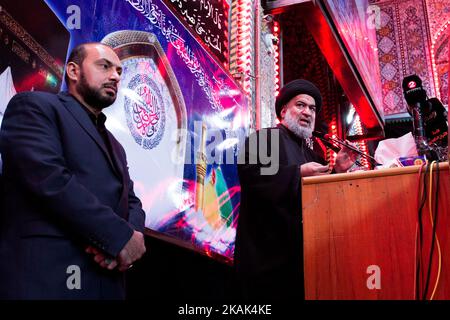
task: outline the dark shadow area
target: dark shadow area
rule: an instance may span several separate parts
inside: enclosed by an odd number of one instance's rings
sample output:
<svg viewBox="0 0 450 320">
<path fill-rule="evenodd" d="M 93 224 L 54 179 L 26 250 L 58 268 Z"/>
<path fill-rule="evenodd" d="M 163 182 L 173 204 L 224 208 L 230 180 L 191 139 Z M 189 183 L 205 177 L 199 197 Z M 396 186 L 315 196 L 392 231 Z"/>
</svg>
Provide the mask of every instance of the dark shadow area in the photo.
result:
<svg viewBox="0 0 450 320">
<path fill-rule="evenodd" d="M 144 257 L 129 270 L 127 280 L 129 300 L 138 300 L 143 299 L 151 301 L 169 301 L 182 303 L 193 302 L 222 302 L 233 298 L 233 268 L 227 265 L 192 251 L 158 239 L 146 236 L 146 243 L 147 251 Z"/>
</svg>

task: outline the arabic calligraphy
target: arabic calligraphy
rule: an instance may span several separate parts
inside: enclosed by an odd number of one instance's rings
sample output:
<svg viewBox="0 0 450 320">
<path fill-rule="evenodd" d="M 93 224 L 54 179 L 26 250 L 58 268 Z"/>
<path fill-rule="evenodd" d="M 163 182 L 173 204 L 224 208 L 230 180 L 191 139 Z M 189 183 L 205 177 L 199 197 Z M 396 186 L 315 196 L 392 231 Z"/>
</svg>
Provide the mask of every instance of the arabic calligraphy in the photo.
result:
<svg viewBox="0 0 450 320">
<path fill-rule="evenodd" d="M 155 126 L 157 125 L 160 118 L 160 114 L 158 105 L 157 98 L 151 91 L 148 86 L 141 86 L 136 90 L 139 95 L 144 101 L 148 109 L 148 111 L 141 105 L 135 101 L 132 105 L 133 119 L 140 134 L 143 136 L 151 137 L 156 131 Z"/>
<path fill-rule="evenodd" d="M 218 96 L 219 90 L 214 90 L 212 82 L 206 73 L 203 69 L 193 51 L 186 43 L 170 20 L 166 20 L 166 16 L 164 14 L 152 0 L 124 0 L 127 2 L 135 9 L 145 16 L 156 28 L 160 29 L 162 34 L 171 45 L 176 49 L 176 53 L 180 56 L 190 71 L 195 77 L 199 86 L 202 88 L 208 99 L 213 110 L 218 111 L 222 111 L 223 107 Z"/>
<path fill-rule="evenodd" d="M 124 105 L 128 128 L 136 143 L 146 149 L 152 149 L 158 146 L 164 134 L 166 118 L 165 113 L 165 107 L 161 92 L 157 83 L 150 77 L 141 71 L 131 73 L 134 74 L 126 85 L 127 93 L 124 95 L 125 101 Z M 132 58 L 125 63 L 125 65 L 135 63 Z"/>
<path fill-rule="evenodd" d="M 228 27 L 228 12 L 229 6 L 226 0 L 170 0 L 171 5 L 177 12 L 181 14 L 184 19 L 195 32 L 203 41 L 206 45 L 214 50 L 216 54 L 222 62 L 226 61 L 226 55 L 228 54 L 222 51 L 228 50 L 228 46 L 227 31 L 225 31 Z"/>
</svg>

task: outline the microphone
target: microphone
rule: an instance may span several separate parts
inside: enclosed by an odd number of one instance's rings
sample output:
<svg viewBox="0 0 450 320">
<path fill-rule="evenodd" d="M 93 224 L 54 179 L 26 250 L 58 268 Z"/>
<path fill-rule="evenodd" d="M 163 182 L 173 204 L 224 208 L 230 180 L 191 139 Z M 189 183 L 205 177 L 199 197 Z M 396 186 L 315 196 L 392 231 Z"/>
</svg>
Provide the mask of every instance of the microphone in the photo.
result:
<svg viewBox="0 0 450 320">
<path fill-rule="evenodd" d="M 320 139 L 325 142 L 325 141 L 329 143 L 330 144 L 332 144 L 332 142 L 339 144 L 355 152 L 363 157 L 364 157 L 372 161 L 374 165 L 376 165 L 377 166 L 381 164 L 377 162 L 376 159 L 371 156 L 366 154 L 355 147 L 340 139 L 334 138 L 332 138 L 329 134 L 320 132 L 321 131 L 313 131 L 313 136 Z M 341 149 L 333 145 L 334 147 L 338 149 L 338 151 L 332 150 L 336 152 L 337 152 Z"/>
<path fill-rule="evenodd" d="M 417 152 L 420 156 L 424 155 L 431 160 L 437 160 L 438 157 L 435 150 L 428 144 L 434 140 L 431 138 L 433 130 L 439 133 L 441 133 L 448 130 L 445 124 L 437 126 L 439 119 L 435 121 L 425 118 L 432 118 L 433 114 L 432 105 L 431 101 L 427 99 L 427 92 L 422 86 L 422 80 L 417 75 L 413 74 L 404 78 L 402 84 L 403 90 L 403 94 L 408 105 L 408 111 L 413 119 L 413 135 L 417 148 Z M 426 127 L 427 120 L 430 133 L 428 135 Z M 429 137 L 433 140 L 428 141 Z M 438 134 L 437 140 L 440 139 Z"/>
<path fill-rule="evenodd" d="M 418 76 L 414 74 L 404 78 L 402 84 L 403 89 L 404 97 L 408 105 L 408 112 L 413 118 L 414 137 L 416 142 L 417 150 L 419 155 L 429 155 L 430 148 L 428 145 L 424 125 L 423 115 L 425 110 L 427 106 L 426 99 L 427 101 L 427 96 L 426 92 L 422 86 L 422 80 Z"/>
<path fill-rule="evenodd" d="M 418 76 L 414 74 L 406 77 L 403 79 L 402 86 L 405 99 L 409 107 L 414 107 L 418 103 L 423 103 L 427 100 L 427 95 L 425 90 L 422 85 L 422 80 Z M 407 111 L 412 115 L 410 109 Z"/>
<path fill-rule="evenodd" d="M 325 134 L 318 131 L 313 131 L 312 135 L 322 141 L 324 145 L 325 145 L 335 152 L 336 153 L 338 153 L 341 149 L 341 148 L 333 144 L 330 140 L 325 138 Z"/>
</svg>

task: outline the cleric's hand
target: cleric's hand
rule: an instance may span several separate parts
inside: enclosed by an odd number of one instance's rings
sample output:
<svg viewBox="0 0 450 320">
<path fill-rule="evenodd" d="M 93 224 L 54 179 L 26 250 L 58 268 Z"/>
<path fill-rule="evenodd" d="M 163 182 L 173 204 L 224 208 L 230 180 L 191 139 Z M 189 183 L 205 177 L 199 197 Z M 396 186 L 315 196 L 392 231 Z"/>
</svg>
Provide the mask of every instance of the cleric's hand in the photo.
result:
<svg viewBox="0 0 450 320">
<path fill-rule="evenodd" d="M 335 163 L 334 170 L 337 173 L 342 173 L 347 171 L 355 162 L 358 157 L 358 153 L 344 146 L 337 154 Z M 346 141 L 347 143 L 356 148 L 356 146 L 348 141 Z"/>
<path fill-rule="evenodd" d="M 308 162 L 308 163 L 301 165 L 300 168 L 301 175 L 302 177 L 313 176 L 329 174 L 329 165 L 324 165 L 314 162 Z"/>
</svg>

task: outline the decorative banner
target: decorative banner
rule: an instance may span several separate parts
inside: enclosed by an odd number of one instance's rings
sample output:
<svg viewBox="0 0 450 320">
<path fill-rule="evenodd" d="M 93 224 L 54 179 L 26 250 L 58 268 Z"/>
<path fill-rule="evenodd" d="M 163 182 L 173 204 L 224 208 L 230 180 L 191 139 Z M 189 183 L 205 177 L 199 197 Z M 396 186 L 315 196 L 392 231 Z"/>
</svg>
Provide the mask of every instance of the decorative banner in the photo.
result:
<svg viewBox="0 0 450 320">
<path fill-rule="evenodd" d="M 229 50 L 229 43 L 228 38 L 230 5 L 227 0 L 165 0 L 165 3 L 181 17 L 190 27 L 193 34 L 200 39 L 203 44 L 208 48 L 211 53 L 215 55 L 224 66 L 228 66 Z"/>
<path fill-rule="evenodd" d="M 70 48 L 80 43 L 92 41 L 102 42 L 114 48 L 122 62 L 123 70 L 118 97 L 115 103 L 104 111 L 108 118 L 106 125 L 125 148 L 131 177 L 134 181 L 135 192 L 142 201 L 146 216 L 146 226 L 150 232 L 185 246 L 190 245 L 210 255 L 229 260 L 233 259 L 235 230 L 240 198 L 240 189 L 237 175 L 236 162 L 239 141 L 243 141 L 248 132 L 247 101 L 244 94 L 235 82 L 199 43 L 161 0 L 123 0 L 105 1 L 69 0 L 46 0 L 47 4 L 70 30 L 71 39 Z"/>
</svg>

